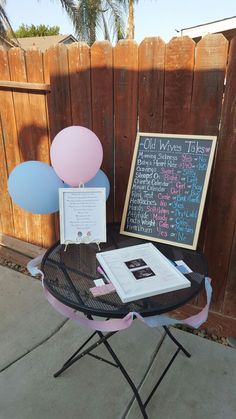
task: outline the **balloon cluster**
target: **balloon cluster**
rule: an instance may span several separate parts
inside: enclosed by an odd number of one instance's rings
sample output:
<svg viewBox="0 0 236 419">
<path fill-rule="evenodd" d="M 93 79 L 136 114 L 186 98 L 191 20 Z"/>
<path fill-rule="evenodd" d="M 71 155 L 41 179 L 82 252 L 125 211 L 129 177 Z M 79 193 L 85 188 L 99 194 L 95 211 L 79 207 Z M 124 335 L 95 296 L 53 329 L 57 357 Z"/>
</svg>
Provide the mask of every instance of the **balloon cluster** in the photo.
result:
<svg viewBox="0 0 236 419">
<path fill-rule="evenodd" d="M 97 136 L 90 130 L 81 126 L 72 126 L 64 129 L 57 134 L 54 139 L 51 146 L 50 153 L 52 167 L 45 163 L 37 161 L 28 161 L 20 164 L 14 168 L 9 177 L 8 182 L 8 190 L 11 197 L 15 203 L 25 210 L 35 214 L 47 214 L 57 212 L 59 208 L 59 198 L 58 189 L 68 187 L 77 187 L 83 185 L 86 187 L 102 187 L 106 189 L 106 199 L 109 197 L 110 187 L 109 181 L 106 175 L 100 168 L 103 157 L 103 153 L 102 146 Z"/>
</svg>

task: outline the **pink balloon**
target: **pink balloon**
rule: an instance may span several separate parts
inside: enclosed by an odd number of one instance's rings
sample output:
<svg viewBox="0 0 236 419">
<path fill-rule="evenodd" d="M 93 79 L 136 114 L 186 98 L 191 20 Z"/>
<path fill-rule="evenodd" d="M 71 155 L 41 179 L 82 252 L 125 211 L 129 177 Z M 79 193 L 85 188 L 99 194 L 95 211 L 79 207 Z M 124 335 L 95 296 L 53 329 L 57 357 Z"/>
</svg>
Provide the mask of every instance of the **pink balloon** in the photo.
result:
<svg viewBox="0 0 236 419">
<path fill-rule="evenodd" d="M 60 131 L 55 137 L 52 143 L 50 151 L 51 161 L 53 167 L 57 175 L 65 182 L 71 186 L 76 187 L 83 183 L 87 182 L 95 176 L 101 165 L 103 157 L 103 152 L 101 143 L 97 136 L 90 130 L 81 126 L 70 126 Z"/>
</svg>

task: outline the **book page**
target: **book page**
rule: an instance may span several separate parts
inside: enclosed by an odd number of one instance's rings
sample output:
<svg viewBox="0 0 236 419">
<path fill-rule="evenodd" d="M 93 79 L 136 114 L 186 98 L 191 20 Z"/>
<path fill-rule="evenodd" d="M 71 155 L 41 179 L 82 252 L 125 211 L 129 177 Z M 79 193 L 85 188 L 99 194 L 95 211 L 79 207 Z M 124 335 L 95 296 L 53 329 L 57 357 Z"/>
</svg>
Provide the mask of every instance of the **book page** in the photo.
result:
<svg viewBox="0 0 236 419">
<path fill-rule="evenodd" d="M 121 297 L 127 296 L 128 298 L 132 295 L 136 296 L 145 295 L 148 293 L 156 294 L 190 286 L 190 282 L 177 269 L 169 260 L 150 243 L 128 247 L 121 249 L 114 250 L 97 254 L 98 259 L 111 281 L 116 286 L 117 290 Z"/>
</svg>

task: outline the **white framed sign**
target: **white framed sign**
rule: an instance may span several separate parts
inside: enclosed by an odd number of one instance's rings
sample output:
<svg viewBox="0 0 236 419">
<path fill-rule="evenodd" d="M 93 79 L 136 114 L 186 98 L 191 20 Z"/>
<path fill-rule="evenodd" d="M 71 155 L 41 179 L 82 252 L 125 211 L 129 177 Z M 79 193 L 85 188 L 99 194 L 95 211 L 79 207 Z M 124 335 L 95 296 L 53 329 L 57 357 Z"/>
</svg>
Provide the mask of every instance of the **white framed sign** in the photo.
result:
<svg viewBox="0 0 236 419">
<path fill-rule="evenodd" d="M 96 242 L 94 243 L 106 242 L 106 203 L 105 188 L 59 188 L 60 230 L 60 240 L 61 244 L 80 243 L 87 243 Z"/>
</svg>

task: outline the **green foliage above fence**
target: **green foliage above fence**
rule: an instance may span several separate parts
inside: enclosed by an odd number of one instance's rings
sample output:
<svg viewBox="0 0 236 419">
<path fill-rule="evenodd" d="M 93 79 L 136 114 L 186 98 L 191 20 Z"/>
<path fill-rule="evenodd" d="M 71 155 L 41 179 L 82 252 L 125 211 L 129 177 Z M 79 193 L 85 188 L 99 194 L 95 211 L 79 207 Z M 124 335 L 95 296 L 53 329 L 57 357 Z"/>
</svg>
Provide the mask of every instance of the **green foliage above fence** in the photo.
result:
<svg viewBox="0 0 236 419">
<path fill-rule="evenodd" d="M 23 24 L 15 31 L 15 35 L 17 38 L 34 37 L 43 36 L 58 35 L 60 30 L 60 26 L 54 26 L 50 27 L 43 24 L 36 26 L 33 24 L 29 25 Z"/>
</svg>

